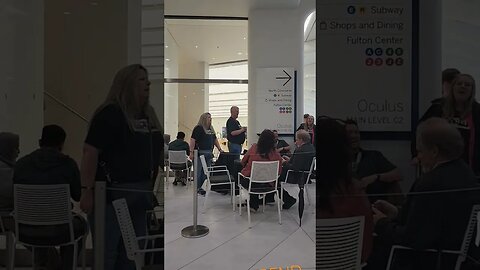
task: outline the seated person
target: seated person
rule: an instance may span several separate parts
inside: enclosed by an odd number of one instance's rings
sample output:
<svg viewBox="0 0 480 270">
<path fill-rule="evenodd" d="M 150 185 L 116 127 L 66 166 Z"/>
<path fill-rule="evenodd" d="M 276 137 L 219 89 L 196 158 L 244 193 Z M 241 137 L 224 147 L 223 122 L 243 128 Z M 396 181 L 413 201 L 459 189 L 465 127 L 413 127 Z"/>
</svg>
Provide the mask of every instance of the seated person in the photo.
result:
<svg viewBox="0 0 480 270">
<path fill-rule="evenodd" d="M 365 262 L 369 256 L 371 250 L 373 238 L 373 223 L 371 206 L 364 192 L 352 178 L 350 174 L 350 150 L 348 144 L 348 140 L 344 126 L 333 119 L 327 118 L 318 119 L 317 132 L 317 195 L 317 203 L 316 208 L 317 218 L 323 219 L 334 218 L 342 218 L 358 216 L 364 216 L 363 248 L 362 249 L 361 261 Z"/>
<path fill-rule="evenodd" d="M 279 173 L 281 172 L 282 164 L 284 161 L 280 155 L 275 149 L 273 132 L 269 130 L 264 130 L 260 135 L 257 144 L 253 144 L 243 158 L 241 162 L 243 166 L 241 173 L 245 176 L 251 176 L 251 171 L 252 165 L 254 161 L 279 161 Z M 250 197 L 250 206 L 253 210 L 257 210 L 259 206 L 259 197 L 251 194 Z M 271 190 L 275 188 L 266 184 L 260 184 L 256 183 L 256 184 L 252 186 L 252 190 Z M 293 197 L 289 196 L 284 196 L 284 204 L 289 207 L 297 201 Z M 249 183 L 248 179 L 240 178 L 240 184 L 246 189 L 248 189 Z M 267 196 L 266 201 L 270 202 L 274 201 L 273 192 L 271 195 Z M 279 190 L 279 184 L 278 187 Z"/>
<path fill-rule="evenodd" d="M 273 130 L 273 131 L 275 138 L 275 145 L 276 151 L 280 153 L 281 156 L 290 156 L 291 154 L 290 149 L 290 145 L 284 140 L 278 138 L 278 134 L 277 130 Z"/>
<path fill-rule="evenodd" d="M 181 151 L 185 150 L 186 151 L 186 155 L 189 156 L 190 154 L 190 149 L 189 145 L 185 140 L 185 133 L 180 131 L 177 134 L 176 140 L 168 144 L 167 150 L 167 155 L 168 157 L 168 152 L 169 150 L 174 151 Z M 182 169 L 187 169 L 183 166 L 175 164 L 171 164 L 170 167 L 172 170 L 176 170 L 175 173 L 175 179 L 173 183 L 175 186 L 179 182 L 183 183 L 182 184 L 182 185 L 186 185 L 187 179 L 187 171 L 176 171 Z M 190 168 L 192 164 L 192 163 L 189 159 L 188 162 L 188 167 Z"/>
<path fill-rule="evenodd" d="M 65 141 L 66 135 L 65 131 L 60 126 L 54 125 L 46 125 L 42 131 L 42 136 L 39 142 L 40 148 L 18 160 L 15 166 L 13 180 L 14 184 L 48 185 L 55 184 L 69 184 L 71 199 L 77 202 L 80 200 L 81 190 L 80 173 L 76 161 L 61 152 Z M 62 263 L 61 269 L 71 269 L 73 260 L 73 246 L 63 246 L 60 248 Z M 73 218 L 74 236 L 77 237 L 87 233 L 87 224 L 85 219 L 75 214 Z M 48 254 L 54 256 L 56 252 L 55 248 L 35 248 L 35 261 L 45 265 Z M 32 235 L 38 234 L 38 237 L 47 237 L 44 232 L 36 227 L 31 230 Z M 47 236 L 52 238 L 61 237 L 61 235 Z M 48 260 L 53 261 L 52 256 L 49 256 Z M 82 248 L 80 244 L 78 253 Z"/>
<path fill-rule="evenodd" d="M 464 149 L 463 140 L 457 129 L 441 118 L 430 118 L 418 126 L 417 131 L 416 146 L 424 174 L 413 185 L 412 192 L 426 193 L 408 196 L 405 203 L 400 212 L 396 207 L 385 201 L 377 201 L 372 208 L 374 212 L 375 230 L 378 236 L 374 247 L 374 251 L 368 263 L 369 269 L 385 269 L 391 245 L 396 244 L 403 245 L 418 250 L 426 249 L 459 250 L 461 246 L 473 204 L 478 202 L 478 191 L 467 190 L 452 192 L 437 192 L 445 190 L 458 190 L 478 187 L 475 176 L 472 170 L 461 158 Z M 408 256 L 399 256 L 396 261 L 402 265 L 403 269 L 436 269 L 437 252 L 424 253 L 418 252 L 409 252 Z M 453 269 L 457 256 L 442 255 L 442 269 Z"/>
<path fill-rule="evenodd" d="M 168 155 L 169 145 L 171 138 L 169 134 L 163 134 L 164 142 L 164 160 L 167 161 L 168 161 Z"/>
<path fill-rule="evenodd" d="M 14 166 L 19 153 L 19 136 L 13 133 L 1 132 L 0 135 L 0 210 L 13 210 L 13 182 L 12 182 Z"/>
<path fill-rule="evenodd" d="M 6 214 L 13 210 L 13 176 L 14 166 L 19 153 L 19 136 L 15 134 L 6 132 L 1 132 L 0 135 L 0 211 Z M 2 226 L 3 226 L 5 230 L 14 231 L 14 223 L 13 219 L 10 215 L 6 215 L 1 217 Z"/>
<path fill-rule="evenodd" d="M 384 156 L 381 152 L 372 150 L 366 150 L 361 148 L 359 127 L 354 120 L 349 119 L 344 122 L 352 153 L 352 167 L 353 177 L 360 181 L 360 186 L 365 188 L 367 194 L 372 194 L 401 193 L 401 189 L 399 183 L 402 179 L 399 169 L 388 160 Z M 403 201 L 403 196 L 395 195 L 397 196 L 369 196 L 370 202 L 372 203 L 379 199 L 386 200 L 396 205 L 401 205 Z"/>
<path fill-rule="evenodd" d="M 296 132 L 296 138 L 295 143 L 297 147 L 294 152 L 291 158 L 284 156 L 285 162 L 282 167 L 282 173 L 280 177 L 280 181 L 285 181 L 286 174 L 288 170 L 301 171 L 309 171 L 312 163 L 312 161 L 315 156 L 315 148 L 311 142 L 310 135 L 304 130 L 300 130 Z M 296 183 L 298 179 L 297 177 L 292 177 L 291 179 L 287 179 L 289 183 Z"/>
</svg>

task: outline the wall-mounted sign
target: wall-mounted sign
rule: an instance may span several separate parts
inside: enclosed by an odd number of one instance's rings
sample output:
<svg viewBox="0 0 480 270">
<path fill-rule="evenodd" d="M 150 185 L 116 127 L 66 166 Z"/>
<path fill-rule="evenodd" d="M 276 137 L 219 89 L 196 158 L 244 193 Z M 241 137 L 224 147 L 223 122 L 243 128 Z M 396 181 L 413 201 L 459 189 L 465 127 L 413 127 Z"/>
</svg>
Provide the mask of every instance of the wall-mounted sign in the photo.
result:
<svg viewBox="0 0 480 270">
<path fill-rule="evenodd" d="M 256 106 L 257 110 L 256 133 L 260 133 L 265 129 L 277 130 L 279 134 L 292 134 L 295 132 L 294 119 L 295 114 L 294 69 L 292 68 L 257 68 L 257 80 L 255 94 L 256 92 Z"/>
<path fill-rule="evenodd" d="M 327 0 L 317 3 L 317 48 L 317 109 L 318 115 L 326 115 L 338 118 L 353 118 L 357 121 L 362 131 L 390 131 L 394 132 L 411 131 L 411 97 L 412 85 L 411 81 L 412 15 L 412 1 L 387 0 L 374 2 L 358 0 L 357 1 Z"/>
</svg>

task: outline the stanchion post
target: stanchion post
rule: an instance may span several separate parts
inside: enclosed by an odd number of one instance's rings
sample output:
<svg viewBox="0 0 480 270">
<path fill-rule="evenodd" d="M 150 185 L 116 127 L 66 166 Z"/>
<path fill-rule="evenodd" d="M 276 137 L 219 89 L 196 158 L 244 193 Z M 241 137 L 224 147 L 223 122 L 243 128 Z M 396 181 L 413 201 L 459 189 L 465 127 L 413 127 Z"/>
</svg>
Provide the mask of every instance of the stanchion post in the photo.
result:
<svg viewBox="0 0 480 270">
<path fill-rule="evenodd" d="M 209 228 L 205 226 L 197 224 L 198 206 L 198 197 L 197 193 L 199 172 L 199 159 L 198 150 L 194 150 L 193 171 L 194 169 L 193 200 L 193 225 L 184 228 L 181 232 L 182 236 L 188 238 L 197 238 L 205 236 L 209 233 Z"/>
<path fill-rule="evenodd" d="M 94 236 L 95 238 L 93 242 L 94 244 L 94 269 L 99 270 L 104 268 L 104 254 L 105 242 L 104 244 L 105 236 L 105 218 L 106 196 L 106 182 L 101 181 L 97 181 L 95 184 L 94 212 L 94 223 L 95 231 Z"/>
</svg>

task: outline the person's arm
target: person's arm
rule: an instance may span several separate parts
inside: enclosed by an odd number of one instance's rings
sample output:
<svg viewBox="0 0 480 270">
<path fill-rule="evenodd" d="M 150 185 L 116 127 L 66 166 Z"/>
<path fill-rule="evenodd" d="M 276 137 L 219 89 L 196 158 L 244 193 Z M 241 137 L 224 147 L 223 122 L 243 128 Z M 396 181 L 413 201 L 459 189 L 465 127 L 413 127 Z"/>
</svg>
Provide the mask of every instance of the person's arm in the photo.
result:
<svg viewBox="0 0 480 270">
<path fill-rule="evenodd" d="M 73 174 L 72 176 L 72 180 L 70 184 L 70 194 L 72 199 L 76 202 L 80 201 L 81 195 L 81 185 L 80 172 L 78 167 L 75 161 L 72 158 L 71 162 L 72 166 L 71 164 Z"/>
<path fill-rule="evenodd" d="M 219 142 L 217 138 L 216 137 L 214 143 L 217 148 L 220 152 L 224 152 L 221 147 Z"/>
<path fill-rule="evenodd" d="M 237 130 L 232 131 L 231 134 L 232 136 L 236 136 L 241 134 L 245 132 L 247 130 L 243 127 Z"/>
<path fill-rule="evenodd" d="M 196 141 L 193 137 L 192 139 L 191 137 L 189 145 L 190 148 L 189 153 L 190 151 L 189 156 L 190 160 L 193 160 L 194 146 L 195 148 Z"/>
<path fill-rule="evenodd" d="M 82 192 L 80 202 L 80 208 L 86 213 L 90 213 L 93 208 L 93 203 L 95 178 L 97 167 L 99 153 L 98 149 L 86 143 L 85 142 L 83 150 L 83 155 L 81 163 L 81 174 Z"/>
</svg>

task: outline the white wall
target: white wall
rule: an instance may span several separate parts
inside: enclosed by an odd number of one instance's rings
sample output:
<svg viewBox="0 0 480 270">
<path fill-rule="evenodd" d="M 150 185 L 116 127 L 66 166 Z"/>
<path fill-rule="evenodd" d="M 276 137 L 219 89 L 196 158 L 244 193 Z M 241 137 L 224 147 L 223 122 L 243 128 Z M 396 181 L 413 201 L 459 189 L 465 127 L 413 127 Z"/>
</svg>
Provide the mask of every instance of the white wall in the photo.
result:
<svg viewBox="0 0 480 270">
<path fill-rule="evenodd" d="M 178 131 L 186 131 L 181 128 L 179 130 L 179 100 L 178 83 L 165 83 L 165 94 L 164 111 L 166 116 L 164 122 L 165 133 L 174 136 L 176 135 Z M 179 48 L 169 31 L 165 31 L 165 78 L 178 78 L 178 52 Z"/>
<path fill-rule="evenodd" d="M 252 9 L 249 13 L 248 35 L 249 71 L 249 110 L 248 125 L 252 127 L 256 126 L 256 119 L 262 115 L 257 115 L 257 109 L 255 103 L 256 72 L 257 68 L 278 67 L 293 67 L 297 72 L 297 102 L 296 106 L 297 116 L 297 123 L 303 122 L 303 79 L 304 27 L 305 20 L 308 15 L 315 10 L 315 0 L 302 0 L 297 8 L 275 9 L 275 4 L 267 9 Z M 248 138 L 256 138 L 255 129 L 248 129 Z M 250 140 L 248 145 L 252 145 L 252 140 Z"/>
<path fill-rule="evenodd" d="M 0 60 L 0 132 L 14 132 L 20 136 L 20 156 L 27 154 L 37 148 L 43 124 L 44 54 L 44 1 L 12 0 L 6 0 L 1 3 L 0 14 Z"/>
</svg>

